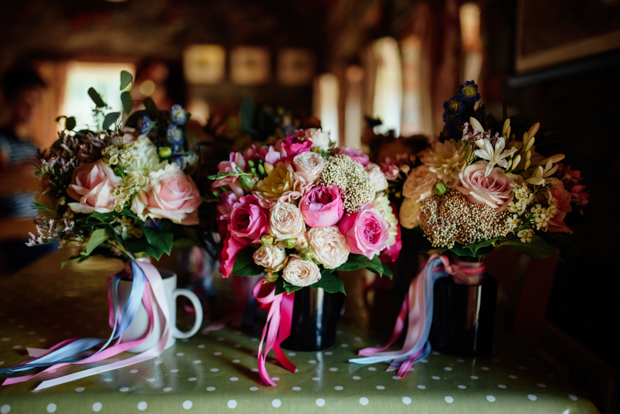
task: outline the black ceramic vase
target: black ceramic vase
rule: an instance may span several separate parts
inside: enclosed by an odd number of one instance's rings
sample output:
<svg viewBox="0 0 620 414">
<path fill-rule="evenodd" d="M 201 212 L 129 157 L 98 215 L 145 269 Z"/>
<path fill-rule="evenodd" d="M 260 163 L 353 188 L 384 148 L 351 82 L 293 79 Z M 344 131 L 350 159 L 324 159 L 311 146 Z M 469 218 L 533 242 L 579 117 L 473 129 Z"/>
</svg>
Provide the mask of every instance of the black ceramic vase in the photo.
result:
<svg viewBox="0 0 620 414">
<path fill-rule="evenodd" d="M 434 292 L 433 317 L 430 335 L 430 339 L 433 349 L 446 354 L 461 356 L 481 356 L 491 352 L 494 326 L 498 284 L 496 279 L 491 276 L 485 275 L 481 284 L 477 285 L 470 285 L 456 284 L 450 276 L 435 281 Z"/>
<path fill-rule="evenodd" d="M 281 344 L 283 348 L 295 351 L 319 351 L 330 347 L 336 343 L 336 327 L 343 310 L 345 296 L 341 293 L 327 293 L 323 289 L 307 287 L 295 292 L 291 332 L 289 337 Z"/>
</svg>

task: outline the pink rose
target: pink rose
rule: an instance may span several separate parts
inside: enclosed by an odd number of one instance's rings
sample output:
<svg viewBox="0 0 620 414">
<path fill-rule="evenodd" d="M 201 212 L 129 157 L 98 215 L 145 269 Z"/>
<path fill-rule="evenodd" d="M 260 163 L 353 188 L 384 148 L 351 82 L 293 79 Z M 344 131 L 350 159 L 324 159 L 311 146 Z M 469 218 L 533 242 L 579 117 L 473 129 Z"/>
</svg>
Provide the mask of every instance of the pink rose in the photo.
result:
<svg viewBox="0 0 620 414">
<path fill-rule="evenodd" d="M 269 212 L 267 208 L 262 207 L 259 199 L 253 195 L 248 195 L 241 198 L 233 204 L 233 210 L 228 224 L 226 237 L 224 239 L 223 247 L 220 253 L 220 271 L 225 279 L 231 275 L 235 260 L 240 250 L 253 243 L 259 243 L 262 235 L 267 232 L 269 221 Z"/>
<path fill-rule="evenodd" d="M 362 150 L 351 147 L 346 146 L 342 147 L 338 153 L 338 155 L 346 155 L 355 161 L 358 162 L 364 166 L 368 165 L 369 161 L 369 158 Z"/>
<path fill-rule="evenodd" d="M 67 194 L 79 203 L 68 203 L 72 211 L 82 213 L 89 214 L 95 212 L 104 213 L 111 212 L 114 208 L 115 202 L 112 193 L 116 187 L 123 179 L 115 175 L 111 168 L 106 165 L 102 159 L 94 163 L 84 164 L 78 167 L 74 170 L 71 183 L 67 189 Z"/>
<path fill-rule="evenodd" d="M 357 213 L 345 215 L 339 224 L 339 228 L 346 238 L 348 244 L 352 253 L 361 254 L 371 259 L 376 255 L 380 254 L 382 250 L 388 247 L 390 224 L 384 219 L 379 211 L 374 208 L 367 208 Z"/>
<path fill-rule="evenodd" d="M 385 163 L 381 163 L 380 166 L 381 166 L 381 170 L 385 175 L 387 179 L 394 180 L 398 176 L 399 172 L 399 168 L 396 164 L 392 164 L 390 159 L 388 158 L 387 158 Z"/>
<path fill-rule="evenodd" d="M 570 204 L 571 200 L 571 193 L 565 189 L 563 184 L 560 180 L 555 180 L 553 185 L 548 189 L 557 202 L 556 206 L 556 210 L 553 217 L 549 221 L 547 226 L 548 232 L 563 232 L 572 233 L 572 230 L 563 222 L 568 212 L 572 211 L 572 208 Z"/>
<path fill-rule="evenodd" d="M 385 248 L 381 253 L 380 260 L 384 263 L 389 261 L 394 262 L 398 257 L 402 248 L 402 236 L 400 226 L 396 224 L 397 233 L 395 241 L 392 245 Z M 389 203 L 395 216 L 397 221 L 398 221 L 397 209 L 395 203 Z"/>
<path fill-rule="evenodd" d="M 305 220 L 306 224 L 311 227 L 327 227 L 332 226 L 338 223 L 344 214 L 343 203 L 341 195 L 341 189 L 334 184 L 329 186 L 317 186 L 311 189 L 303 198 L 300 204 L 300 208 Z"/>
<path fill-rule="evenodd" d="M 222 194 L 221 199 L 217 206 L 217 210 L 220 215 L 216 218 L 221 221 L 225 220 L 229 220 L 233 210 L 233 204 L 239 201 L 239 197 L 235 193 L 231 191 L 227 191 Z"/>
<path fill-rule="evenodd" d="M 229 161 L 223 161 L 218 164 L 218 171 L 225 173 L 229 172 L 238 173 L 237 167 L 238 167 L 245 171 L 246 166 L 246 162 L 243 156 L 240 152 L 235 152 L 229 154 Z M 239 177 L 235 176 L 230 176 L 214 181 L 212 188 L 227 187 L 240 197 L 245 194 L 244 190 L 239 181 Z"/>
<path fill-rule="evenodd" d="M 301 153 L 305 152 L 310 151 L 313 143 L 309 140 L 301 139 L 293 135 L 289 135 L 288 137 L 280 141 L 279 140 L 279 145 L 276 145 L 276 149 L 281 148 L 285 152 L 287 156 L 294 156 Z"/>
<path fill-rule="evenodd" d="M 464 194 L 469 201 L 475 204 L 486 205 L 498 211 L 503 211 L 508 207 L 508 203 L 513 200 L 513 190 L 511 186 L 515 181 L 505 173 L 501 168 L 495 167 L 487 177 L 485 174 L 487 162 L 479 162 L 469 166 L 463 171 L 459 173 L 460 183 L 456 188 L 459 191 Z"/>
<path fill-rule="evenodd" d="M 146 216 L 153 218 L 168 219 L 178 224 L 187 225 L 199 225 L 198 214 L 198 208 L 201 202 L 198 189 L 192 178 L 184 173 L 177 164 L 169 164 L 163 169 L 150 174 L 150 186 L 141 190 L 134 199 L 131 209 L 141 217 Z"/>
</svg>

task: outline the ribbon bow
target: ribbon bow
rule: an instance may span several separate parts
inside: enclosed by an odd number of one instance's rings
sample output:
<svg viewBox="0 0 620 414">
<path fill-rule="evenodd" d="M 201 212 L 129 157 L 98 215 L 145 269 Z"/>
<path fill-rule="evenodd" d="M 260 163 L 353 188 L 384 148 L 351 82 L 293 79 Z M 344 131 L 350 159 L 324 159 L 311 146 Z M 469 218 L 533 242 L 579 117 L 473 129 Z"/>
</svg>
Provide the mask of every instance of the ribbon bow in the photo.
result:
<svg viewBox="0 0 620 414">
<path fill-rule="evenodd" d="M 170 334 L 169 311 L 161 276 L 152 263 L 132 261 L 134 277 L 129 298 L 123 310 L 119 313 L 118 298 L 118 288 L 121 278 L 116 276 L 110 278 L 108 288 L 109 321 L 112 332 L 107 341 L 97 338 L 67 339 L 46 350 L 28 348 L 29 355 L 34 359 L 11 367 L 0 369 L 0 374 L 20 373 L 35 368 L 45 368 L 42 372 L 7 379 L 1 384 L 8 385 L 26 381 L 46 372 L 52 372 L 66 365 L 77 364 L 81 365 L 101 361 L 114 356 L 139 345 L 147 339 L 154 329 L 154 312 L 160 310 L 165 319 L 163 334 L 155 346 L 133 357 L 42 382 L 34 389 L 39 390 L 142 362 L 157 356 L 164 350 Z M 148 332 L 140 339 L 128 342 L 122 342 L 122 335 L 132 322 L 139 307 L 141 301 L 149 317 L 150 325 Z M 79 355 L 106 341 L 92 356 L 85 357 Z M 155 297 L 155 302 L 151 296 L 151 288 Z M 107 347 L 114 341 L 114 346 Z"/>
<path fill-rule="evenodd" d="M 296 369 L 295 365 L 290 362 L 282 350 L 280 344 L 289 336 L 291 331 L 294 297 L 294 293 L 289 293 L 275 294 L 275 283 L 263 283 L 264 277 L 254 286 L 253 295 L 256 299 L 260 308 L 268 312 L 267 320 L 263 330 L 261 341 L 258 350 L 258 368 L 261 379 L 266 383 L 272 386 L 276 386 L 276 383 L 270 378 L 265 365 L 268 353 L 273 348 L 275 355 L 282 366 L 289 371 L 294 373 Z M 263 354 L 263 344 L 265 341 L 265 350 Z"/>
<path fill-rule="evenodd" d="M 423 264 L 419 273 L 412 281 L 396 321 L 392 335 L 388 343 L 384 347 L 362 349 L 358 354 L 366 358 L 351 358 L 348 362 L 360 364 L 373 364 L 378 362 L 391 361 L 387 371 L 398 370 L 397 376 L 402 379 L 409 371 L 413 364 L 424 358 L 430 353 L 431 347 L 428 341 L 433 313 L 433 288 L 436 280 L 445 277 L 452 276 L 457 284 L 479 284 L 484 274 L 484 265 L 480 263 L 457 262 L 452 265 L 446 255 L 433 255 Z M 400 336 L 408 318 L 408 325 L 404 344 L 402 350 L 385 352 Z"/>
</svg>

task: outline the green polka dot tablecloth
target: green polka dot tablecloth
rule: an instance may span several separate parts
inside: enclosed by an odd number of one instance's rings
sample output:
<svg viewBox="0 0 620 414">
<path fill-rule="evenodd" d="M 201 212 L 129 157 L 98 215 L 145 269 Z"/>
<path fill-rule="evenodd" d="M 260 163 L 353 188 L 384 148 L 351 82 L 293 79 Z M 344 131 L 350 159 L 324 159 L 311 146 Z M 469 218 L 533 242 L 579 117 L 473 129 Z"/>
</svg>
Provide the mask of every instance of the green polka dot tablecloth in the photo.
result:
<svg viewBox="0 0 620 414">
<path fill-rule="evenodd" d="M 40 380 L 77 369 L 68 367 L 27 382 L 0 388 L 0 414 L 67 413 L 279 413 L 547 413 L 598 413 L 592 402 L 579 396 L 556 376 L 552 370 L 536 357 L 528 354 L 517 344 L 499 341 L 493 354 L 482 358 L 461 358 L 433 353 L 416 365 L 404 379 L 399 379 L 382 364 L 367 366 L 353 365 L 346 362 L 359 348 L 377 344 L 385 339 L 342 325 L 335 346 L 322 352 L 286 352 L 299 371 L 293 374 L 274 364 L 268 364 L 268 370 L 278 387 L 265 386 L 260 381 L 256 366 L 256 354 L 259 338 L 231 329 L 199 334 L 188 340 L 180 340 L 156 359 L 37 392 L 31 391 Z M 95 261 L 60 269 L 60 262 L 67 254 L 61 251 L 0 282 L 0 366 L 11 365 L 26 360 L 26 347 L 45 348 L 71 337 L 104 337 L 108 336 L 106 286 L 109 267 Z"/>
</svg>

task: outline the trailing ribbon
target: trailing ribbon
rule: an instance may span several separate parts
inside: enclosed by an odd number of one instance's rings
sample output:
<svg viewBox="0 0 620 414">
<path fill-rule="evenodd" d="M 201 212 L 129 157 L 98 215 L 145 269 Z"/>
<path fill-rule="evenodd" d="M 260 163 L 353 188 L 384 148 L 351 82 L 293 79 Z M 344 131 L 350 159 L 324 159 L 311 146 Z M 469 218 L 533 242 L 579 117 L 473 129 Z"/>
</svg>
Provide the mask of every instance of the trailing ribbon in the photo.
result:
<svg viewBox="0 0 620 414">
<path fill-rule="evenodd" d="M 272 347 L 278 360 L 283 367 L 291 372 L 296 372 L 296 367 L 288 359 L 283 352 L 280 345 L 290 334 L 291 330 L 294 299 L 294 293 L 287 294 L 285 293 L 275 295 L 275 283 L 263 283 L 263 278 L 254 286 L 253 295 L 256 299 L 260 308 L 268 312 L 267 320 L 263 330 L 261 341 L 258 350 L 258 368 L 261 379 L 266 383 L 272 386 L 276 386 L 276 383 L 270 378 L 265 365 L 267 356 Z M 263 354 L 263 344 L 265 341 L 265 350 Z"/>
<path fill-rule="evenodd" d="M 484 274 L 484 265 L 480 263 L 457 262 L 452 265 L 446 255 L 432 255 L 422 266 L 420 272 L 413 280 L 401 308 L 390 340 L 385 346 L 378 348 L 365 348 L 360 351 L 358 355 L 366 357 L 350 359 L 349 362 L 359 364 L 373 364 L 379 362 L 391 361 L 388 371 L 398 370 L 397 376 L 402 379 L 411 368 L 414 363 L 424 358 L 430 353 L 431 347 L 427 340 L 429 335 L 433 313 L 433 289 L 435 280 L 452 275 L 457 284 L 480 284 Z M 408 318 L 408 325 L 404 344 L 402 350 L 385 352 L 400 336 Z"/>
<path fill-rule="evenodd" d="M 101 361 L 114 356 L 139 345 L 145 341 L 154 330 L 154 312 L 160 311 L 164 318 L 164 327 L 162 336 L 155 346 L 133 357 L 42 382 L 35 389 L 40 390 L 97 374 L 121 368 L 150 359 L 159 355 L 164 350 L 170 334 L 169 311 L 162 280 L 160 274 L 151 263 L 131 261 L 134 275 L 130 296 L 122 312 L 118 312 L 118 285 L 121 279 L 115 276 L 111 276 L 108 287 L 109 322 L 113 332 L 107 340 L 92 338 L 78 339 L 74 338 L 63 341 L 48 350 L 28 349 L 29 355 L 36 357 L 29 361 L 10 367 L 0 369 L 0 373 L 19 373 L 35 368 L 45 368 L 43 371 L 25 376 L 9 378 L 4 381 L 3 386 L 26 381 L 46 372 L 53 372 L 66 365 L 75 364 L 82 365 Z M 142 301 L 150 321 L 148 332 L 140 339 L 128 342 L 122 342 L 122 335 L 133 320 L 139 307 Z M 94 354 L 84 357 L 83 353 L 105 342 Z M 151 289 L 155 297 L 155 302 L 151 296 Z M 114 346 L 107 347 L 114 341 Z"/>
</svg>

